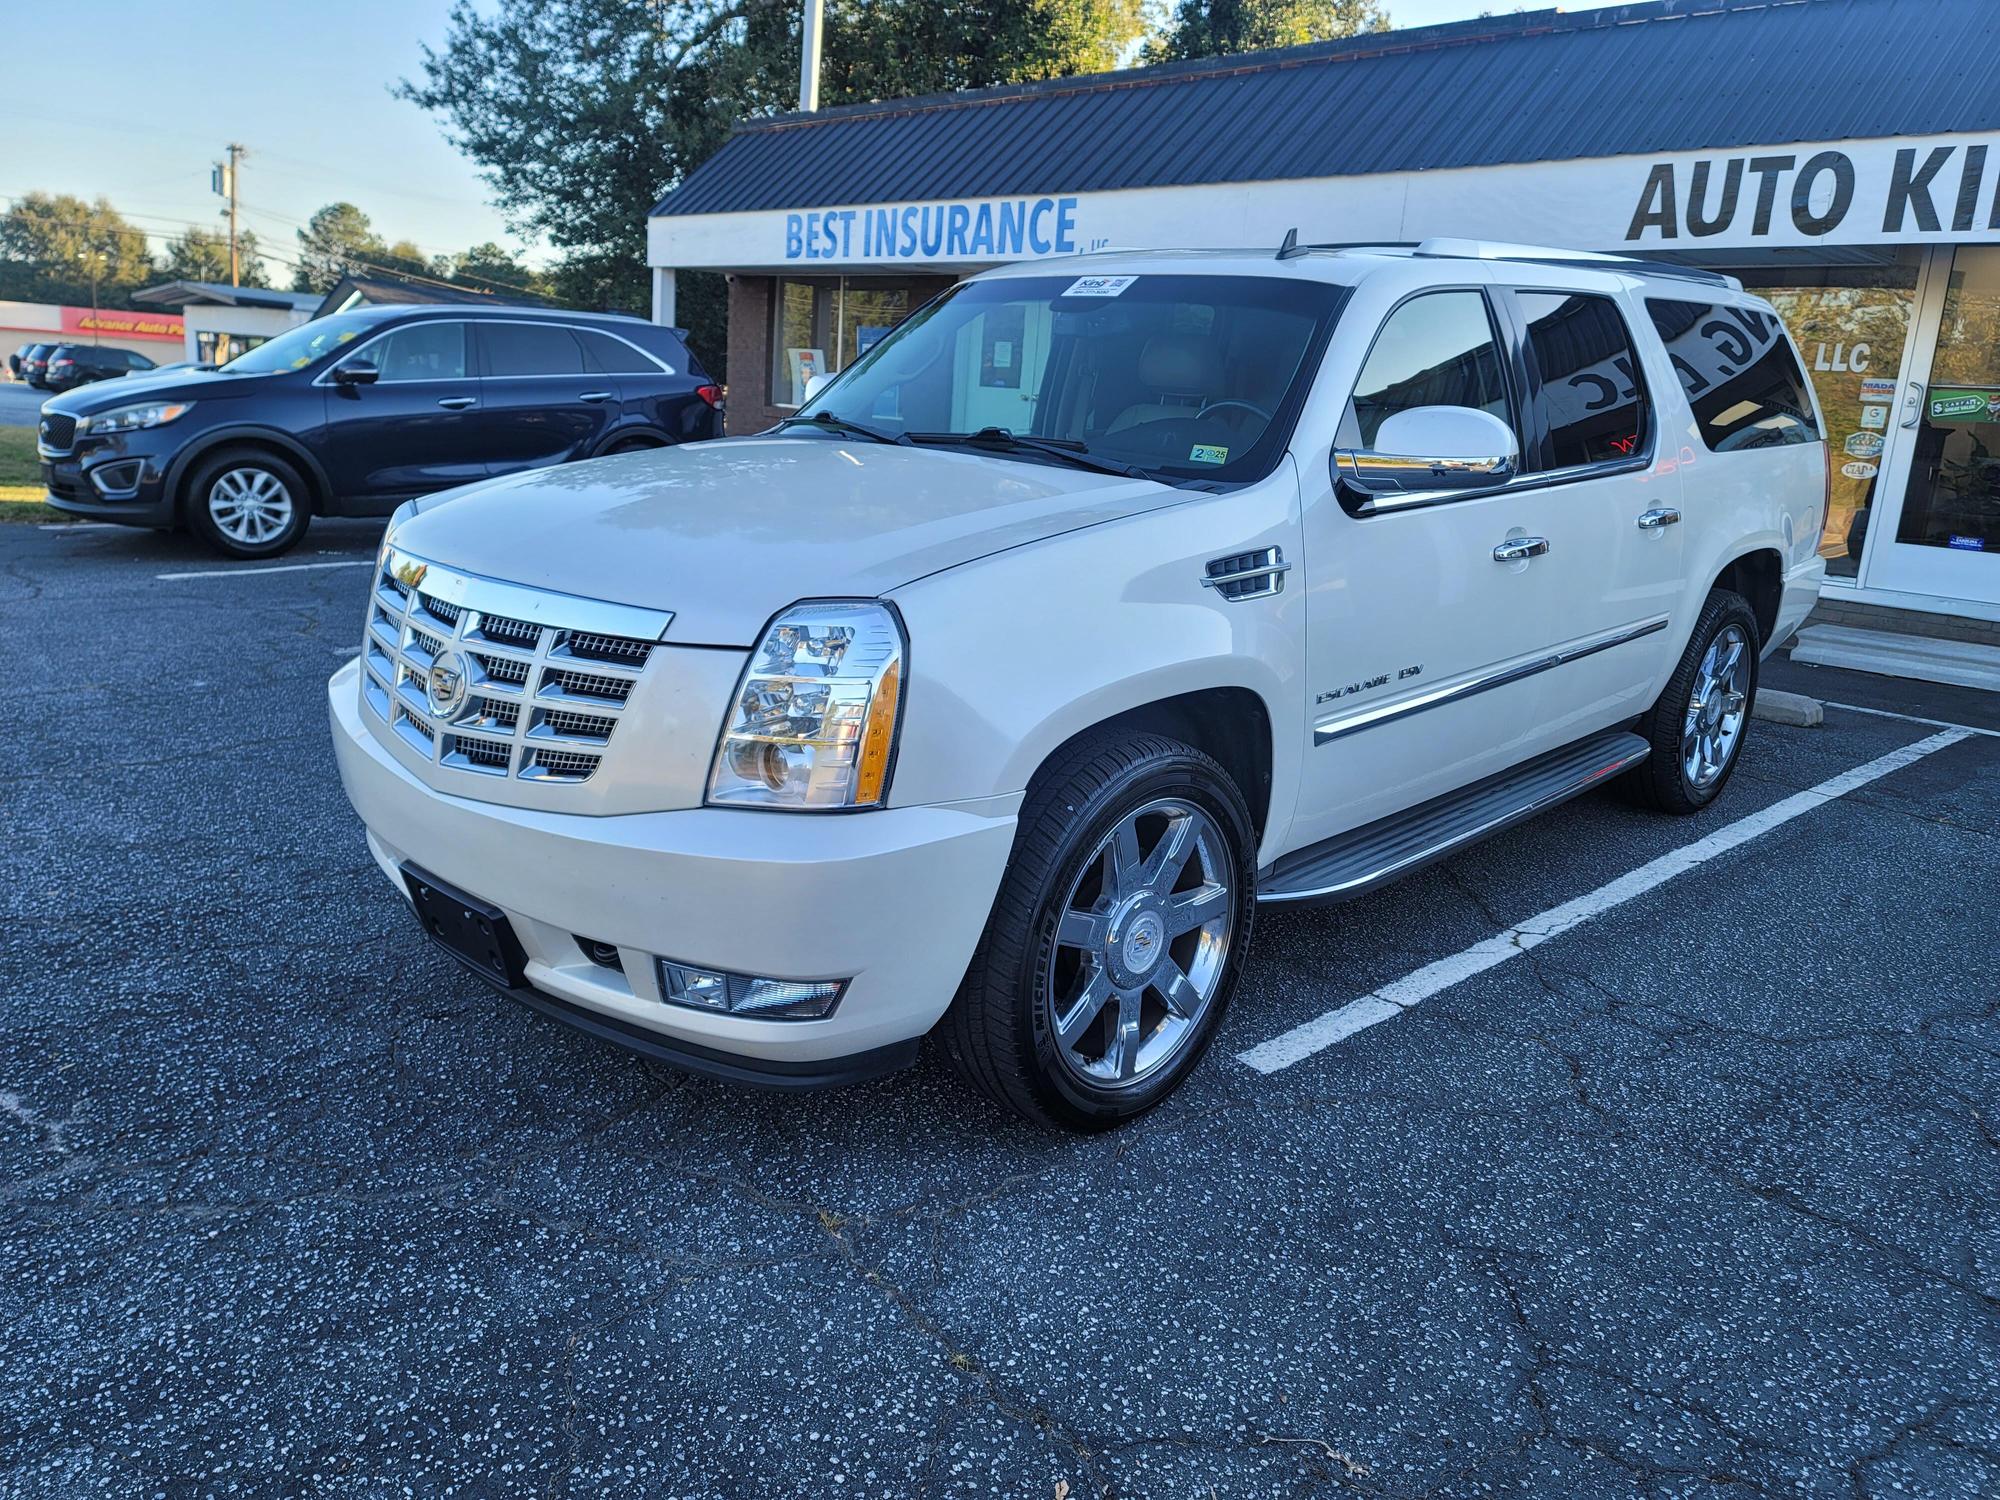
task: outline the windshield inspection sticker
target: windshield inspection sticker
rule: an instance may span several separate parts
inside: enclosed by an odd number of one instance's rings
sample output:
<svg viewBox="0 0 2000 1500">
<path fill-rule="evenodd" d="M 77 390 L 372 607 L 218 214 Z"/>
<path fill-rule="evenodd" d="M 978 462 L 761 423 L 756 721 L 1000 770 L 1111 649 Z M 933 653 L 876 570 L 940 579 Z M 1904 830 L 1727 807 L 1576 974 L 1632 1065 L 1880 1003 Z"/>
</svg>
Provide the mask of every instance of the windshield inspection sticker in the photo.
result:
<svg viewBox="0 0 2000 1500">
<path fill-rule="evenodd" d="M 1227 447 L 1208 445 L 1195 445 L 1191 448 L 1189 461 L 1213 464 L 1222 464 L 1227 462 L 1229 451 Z"/>
<path fill-rule="evenodd" d="M 1138 277 L 1134 275 L 1121 276 L 1088 276 L 1079 278 L 1062 293 L 1062 297 L 1116 297 L 1137 281 Z"/>
</svg>

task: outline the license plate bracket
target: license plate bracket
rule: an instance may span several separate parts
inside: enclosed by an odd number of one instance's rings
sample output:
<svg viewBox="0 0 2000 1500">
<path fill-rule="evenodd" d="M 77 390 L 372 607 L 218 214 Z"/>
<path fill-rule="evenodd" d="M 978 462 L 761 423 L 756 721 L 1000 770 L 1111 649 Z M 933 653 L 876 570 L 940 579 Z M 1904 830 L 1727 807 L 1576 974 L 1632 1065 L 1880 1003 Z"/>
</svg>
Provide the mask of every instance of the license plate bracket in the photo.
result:
<svg viewBox="0 0 2000 1500">
<path fill-rule="evenodd" d="M 428 938 L 477 975 L 504 989 L 519 989 L 525 984 L 525 955 L 503 911 L 440 880 L 415 865 L 404 863 L 400 868 L 419 921 Z"/>
</svg>

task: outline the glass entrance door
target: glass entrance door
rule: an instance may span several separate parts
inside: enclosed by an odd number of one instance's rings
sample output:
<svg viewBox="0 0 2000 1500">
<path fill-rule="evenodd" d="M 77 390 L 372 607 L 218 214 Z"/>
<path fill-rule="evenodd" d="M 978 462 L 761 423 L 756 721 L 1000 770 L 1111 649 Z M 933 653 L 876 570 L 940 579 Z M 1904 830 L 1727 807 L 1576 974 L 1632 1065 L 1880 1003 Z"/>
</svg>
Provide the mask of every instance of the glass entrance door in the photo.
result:
<svg viewBox="0 0 2000 1500">
<path fill-rule="evenodd" d="M 2000 605 L 2000 247 L 1970 246 L 1935 250 L 1918 296 L 1917 333 L 1897 405 L 1897 426 L 1870 523 L 1862 585 L 1869 588 Z"/>
</svg>

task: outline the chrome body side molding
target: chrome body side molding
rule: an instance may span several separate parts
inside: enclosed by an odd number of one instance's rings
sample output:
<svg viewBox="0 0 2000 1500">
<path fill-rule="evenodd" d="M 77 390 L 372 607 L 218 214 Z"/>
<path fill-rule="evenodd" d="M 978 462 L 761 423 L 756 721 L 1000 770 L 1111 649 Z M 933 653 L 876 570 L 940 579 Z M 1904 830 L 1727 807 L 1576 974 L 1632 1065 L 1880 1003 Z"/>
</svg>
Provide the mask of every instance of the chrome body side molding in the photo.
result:
<svg viewBox="0 0 2000 1500">
<path fill-rule="evenodd" d="M 1671 617 L 1662 615 L 1599 636 L 1578 641 L 1541 657 L 1497 668 L 1430 689 L 1410 697 L 1322 719 L 1315 724 L 1313 734 L 1316 747 L 1336 739 L 1476 695 L 1667 629 Z"/>
</svg>

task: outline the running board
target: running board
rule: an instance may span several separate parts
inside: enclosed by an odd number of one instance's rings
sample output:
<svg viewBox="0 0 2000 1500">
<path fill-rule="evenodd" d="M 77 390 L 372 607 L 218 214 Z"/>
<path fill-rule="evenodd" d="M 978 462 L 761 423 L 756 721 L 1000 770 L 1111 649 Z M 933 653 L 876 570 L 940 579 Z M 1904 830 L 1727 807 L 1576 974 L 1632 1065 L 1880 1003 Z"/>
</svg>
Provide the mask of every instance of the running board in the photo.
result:
<svg viewBox="0 0 2000 1500">
<path fill-rule="evenodd" d="M 1257 899 L 1266 903 L 1350 900 L 1586 791 L 1646 759 L 1651 748 L 1643 738 L 1623 730 L 1607 730 L 1417 806 L 1280 858 L 1260 883 Z"/>
</svg>

